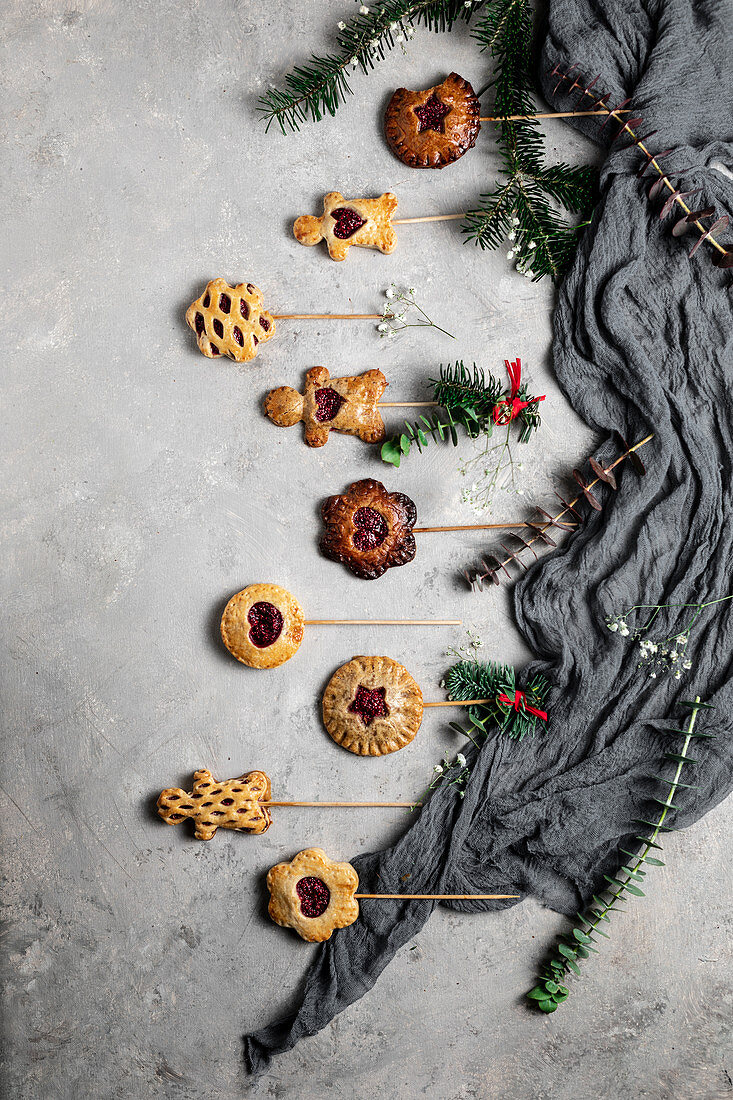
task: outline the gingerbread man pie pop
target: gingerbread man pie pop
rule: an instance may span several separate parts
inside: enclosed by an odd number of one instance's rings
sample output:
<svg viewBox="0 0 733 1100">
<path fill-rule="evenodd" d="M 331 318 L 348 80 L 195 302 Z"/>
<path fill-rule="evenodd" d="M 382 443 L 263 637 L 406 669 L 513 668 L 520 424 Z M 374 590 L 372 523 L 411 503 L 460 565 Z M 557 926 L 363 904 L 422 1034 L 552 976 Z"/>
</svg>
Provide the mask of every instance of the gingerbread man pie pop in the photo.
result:
<svg viewBox="0 0 733 1100">
<path fill-rule="evenodd" d="M 321 552 L 332 560 L 343 563 L 356 576 L 366 579 L 380 578 L 388 569 L 410 563 L 416 555 L 416 543 L 412 530 L 417 518 L 417 510 L 413 501 L 405 494 L 388 492 L 381 482 L 371 479 L 364 479 L 352 484 L 346 493 L 329 497 L 320 509 L 326 529 L 320 543 Z"/>
<path fill-rule="evenodd" d="M 292 426 L 303 420 L 305 427 L 305 442 L 312 447 L 321 447 L 327 442 L 330 430 L 357 436 L 367 443 L 383 442 L 386 434 L 384 424 L 377 405 L 388 384 L 382 372 L 376 369 L 369 370 L 358 376 L 331 379 L 329 371 L 320 365 L 309 370 L 306 375 L 305 395 L 285 385 L 269 392 L 264 407 L 267 415 L 277 426 Z"/>
<path fill-rule="evenodd" d="M 188 793 L 178 788 L 170 788 L 161 792 L 157 804 L 158 813 L 167 824 L 177 824 L 190 817 L 195 823 L 195 838 L 202 840 L 211 840 L 219 827 L 257 834 L 264 833 L 273 821 L 267 807 L 260 804 L 271 799 L 271 787 L 269 777 L 262 771 L 252 771 L 238 778 L 219 783 L 206 768 L 195 772 L 192 792 Z"/>
<path fill-rule="evenodd" d="M 336 743 L 355 754 L 363 756 L 385 755 L 403 748 L 413 740 L 421 725 L 423 712 L 423 697 L 419 685 L 401 664 L 386 656 L 358 656 L 338 669 L 325 689 L 322 702 L 322 714 L 326 730 Z"/>
<path fill-rule="evenodd" d="M 263 308 L 264 302 L 262 292 L 252 283 L 230 286 L 223 278 L 217 278 L 208 283 L 202 295 L 191 304 L 186 313 L 186 322 L 196 334 L 199 348 L 206 357 L 213 358 L 223 354 L 237 362 L 248 362 L 256 356 L 258 344 L 268 340 L 275 334 L 275 322 L 271 314 Z"/>
<path fill-rule="evenodd" d="M 267 885 L 270 893 L 269 914 L 278 925 L 293 928 L 305 941 L 322 942 L 329 939 L 334 930 L 347 927 L 355 922 L 359 915 L 359 905 L 354 896 L 359 884 L 358 874 L 350 864 L 332 861 L 321 848 L 311 848 L 300 852 L 291 862 L 278 864 L 270 869 L 267 876 Z"/>
<path fill-rule="evenodd" d="M 480 105 L 470 83 L 453 71 L 441 84 L 422 91 L 412 91 L 405 88 L 397 89 L 389 102 L 385 116 L 385 135 L 390 148 L 403 163 L 414 168 L 442 168 L 460 158 L 474 145 L 480 129 Z"/>
<path fill-rule="evenodd" d="M 397 243 L 396 233 L 390 222 L 398 203 L 397 196 L 388 192 L 377 198 L 346 201 L 340 192 L 334 191 L 325 195 L 323 202 L 323 215 L 319 217 L 304 215 L 297 218 L 293 227 L 294 236 L 302 245 L 313 246 L 324 240 L 331 258 L 337 261 L 345 260 L 351 245 L 376 249 L 387 255 L 393 252 Z"/>
</svg>

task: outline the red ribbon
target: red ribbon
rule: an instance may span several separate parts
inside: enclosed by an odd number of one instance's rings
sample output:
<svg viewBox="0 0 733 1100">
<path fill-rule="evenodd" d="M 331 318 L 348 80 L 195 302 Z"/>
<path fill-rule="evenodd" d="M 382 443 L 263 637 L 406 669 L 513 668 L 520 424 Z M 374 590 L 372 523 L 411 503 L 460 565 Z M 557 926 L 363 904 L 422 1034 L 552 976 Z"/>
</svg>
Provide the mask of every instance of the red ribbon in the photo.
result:
<svg viewBox="0 0 733 1100">
<path fill-rule="evenodd" d="M 521 384 L 521 361 L 519 358 L 513 362 L 505 360 L 505 364 L 510 382 L 510 392 L 509 399 L 498 402 L 491 412 L 496 425 L 507 425 L 525 409 L 533 403 L 545 400 L 545 395 L 531 398 L 527 401 L 522 401 L 517 397 Z"/>
<path fill-rule="evenodd" d="M 524 692 L 516 690 L 514 700 L 511 700 L 504 692 L 497 697 L 498 702 L 512 706 L 518 713 L 522 708 L 526 712 L 534 715 L 545 721 L 548 717 L 547 713 L 536 708 L 526 703 L 526 696 Z"/>
</svg>

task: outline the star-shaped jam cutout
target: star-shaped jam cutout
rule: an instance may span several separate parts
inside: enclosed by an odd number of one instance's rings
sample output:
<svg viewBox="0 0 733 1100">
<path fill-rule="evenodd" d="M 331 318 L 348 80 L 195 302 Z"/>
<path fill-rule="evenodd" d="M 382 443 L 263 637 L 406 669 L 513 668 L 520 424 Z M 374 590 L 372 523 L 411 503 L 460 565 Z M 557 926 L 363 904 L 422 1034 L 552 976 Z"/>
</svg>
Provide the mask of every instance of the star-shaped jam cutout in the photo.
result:
<svg viewBox="0 0 733 1100">
<path fill-rule="evenodd" d="M 356 211 L 351 208 L 340 208 L 332 211 L 331 216 L 335 219 L 335 224 L 333 232 L 335 237 L 343 240 L 348 239 L 362 227 L 367 222 Z"/>
<path fill-rule="evenodd" d="M 431 130 L 444 134 L 444 120 L 447 114 L 451 111 L 451 107 L 439 100 L 434 93 L 422 106 L 413 108 L 415 114 L 418 118 L 418 133 Z"/>
<path fill-rule="evenodd" d="M 351 712 L 358 714 L 365 726 L 369 726 L 375 717 L 386 717 L 390 714 L 385 699 L 386 691 L 384 687 L 372 689 L 360 685 L 357 689 L 354 699 L 347 709 Z"/>
</svg>

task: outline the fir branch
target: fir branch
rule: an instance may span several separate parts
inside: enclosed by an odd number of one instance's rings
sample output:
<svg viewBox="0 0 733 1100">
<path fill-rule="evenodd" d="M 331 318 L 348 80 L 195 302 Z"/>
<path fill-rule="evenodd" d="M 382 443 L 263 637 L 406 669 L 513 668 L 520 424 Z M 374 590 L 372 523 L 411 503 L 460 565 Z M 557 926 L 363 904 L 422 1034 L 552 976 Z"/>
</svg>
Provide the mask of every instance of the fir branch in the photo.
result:
<svg viewBox="0 0 733 1100">
<path fill-rule="evenodd" d="M 542 1011 L 552 1014 L 571 992 L 563 983 L 568 973 L 581 974 L 580 962 L 588 958 L 591 953 L 598 953 L 596 936 L 610 937 L 600 926 L 601 922 L 611 923 L 610 913 L 621 912 L 617 903 L 645 895 L 639 884 L 644 882 L 646 872 L 644 865 L 663 867 L 663 861 L 649 853 L 663 850 L 659 840 L 661 834 L 674 830 L 667 820 L 679 808 L 672 802 L 679 788 L 689 788 L 691 784 L 681 783 L 681 777 L 684 765 L 697 763 L 687 753 L 693 739 L 708 739 L 715 735 L 695 730 L 699 709 L 714 709 L 698 697 L 693 701 L 682 701 L 691 712 L 686 729 L 671 728 L 665 731 L 668 736 L 684 738 L 680 753 L 665 753 L 665 759 L 677 764 L 672 777 L 651 776 L 669 789 L 663 799 L 655 797 L 651 800 L 662 808 L 656 821 L 638 819 L 637 824 L 649 827 L 649 831 L 635 837 L 641 847 L 635 852 L 620 849 L 628 859 L 613 876 L 602 875 L 609 885 L 600 889 L 599 894 L 592 897 L 593 904 L 579 914 L 570 932 L 561 937 L 555 950 L 542 970 L 538 982 L 526 997 Z"/>
<path fill-rule="evenodd" d="M 359 69 L 366 75 L 397 44 L 412 36 L 415 23 L 437 32 L 449 31 L 458 19 L 468 22 L 483 5 L 484 0 L 475 0 L 467 5 L 463 0 L 379 0 L 348 22 L 340 22 L 339 52 L 318 56 L 313 55 L 307 64 L 296 67 L 287 75 L 282 89 L 273 88 L 260 98 L 259 111 L 266 122 L 266 130 L 276 119 L 282 132 L 297 131 L 308 118 L 318 122 L 327 114 L 333 116 L 352 90 L 348 80 L 348 68 Z"/>
<path fill-rule="evenodd" d="M 515 671 L 512 666 L 491 662 L 484 664 L 474 660 L 464 660 L 451 667 L 445 678 L 445 685 L 449 699 L 458 700 L 485 698 L 492 701 L 468 709 L 470 724 L 468 730 L 456 723 L 451 723 L 451 728 L 474 740 L 472 734 L 478 732 L 487 735 L 494 726 L 511 739 L 521 740 L 528 734 L 534 734 L 539 718 L 526 708 L 531 706 L 542 711 L 549 686 L 547 680 L 540 674 L 533 675 L 520 693 L 519 710 L 514 707 L 515 694 L 517 690 Z M 499 696 L 506 696 L 511 702 L 499 702 Z"/>
</svg>

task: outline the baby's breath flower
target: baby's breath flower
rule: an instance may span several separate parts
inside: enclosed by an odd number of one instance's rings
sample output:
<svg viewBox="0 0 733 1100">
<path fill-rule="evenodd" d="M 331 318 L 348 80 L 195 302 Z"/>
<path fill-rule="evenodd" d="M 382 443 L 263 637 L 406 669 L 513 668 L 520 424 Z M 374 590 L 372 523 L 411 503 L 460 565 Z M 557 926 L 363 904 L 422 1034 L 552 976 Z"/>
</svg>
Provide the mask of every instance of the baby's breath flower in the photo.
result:
<svg viewBox="0 0 733 1100">
<path fill-rule="evenodd" d="M 462 753 L 458 753 L 456 757 L 456 763 L 462 767 L 466 765 L 466 759 Z"/>
<path fill-rule="evenodd" d="M 414 36 L 415 32 L 415 28 L 409 25 L 406 29 L 406 34 L 408 38 L 412 38 Z"/>
<path fill-rule="evenodd" d="M 369 7 L 365 5 L 361 5 L 359 10 L 361 15 L 362 14 L 364 15 L 369 13 Z"/>
<path fill-rule="evenodd" d="M 682 663 L 682 667 L 686 670 L 688 670 L 692 668 L 692 662 L 688 660 Z"/>
<path fill-rule="evenodd" d="M 382 322 L 377 325 L 377 330 L 382 333 L 385 333 L 391 330 L 389 326 L 386 322 Z"/>
<path fill-rule="evenodd" d="M 396 294 L 396 289 L 394 285 L 392 285 L 385 290 L 385 294 L 388 299 L 393 299 Z"/>
<path fill-rule="evenodd" d="M 346 23 L 343 21 L 339 21 L 337 25 L 338 29 L 342 31 L 346 29 Z"/>
<path fill-rule="evenodd" d="M 618 631 L 619 627 L 617 623 L 615 622 L 610 622 L 609 624 L 608 622 L 608 627 L 609 631 L 614 632 Z"/>
<path fill-rule="evenodd" d="M 515 254 L 513 250 L 507 251 L 506 258 L 509 260 L 513 259 Z"/>
<path fill-rule="evenodd" d="M 442 774 L 444 770 L 443 766 L 439 764 L 436 764 L 433 769 L 433 771 L 437 774 Z"/>
</svg>

